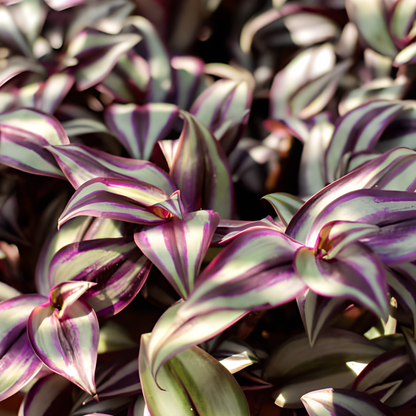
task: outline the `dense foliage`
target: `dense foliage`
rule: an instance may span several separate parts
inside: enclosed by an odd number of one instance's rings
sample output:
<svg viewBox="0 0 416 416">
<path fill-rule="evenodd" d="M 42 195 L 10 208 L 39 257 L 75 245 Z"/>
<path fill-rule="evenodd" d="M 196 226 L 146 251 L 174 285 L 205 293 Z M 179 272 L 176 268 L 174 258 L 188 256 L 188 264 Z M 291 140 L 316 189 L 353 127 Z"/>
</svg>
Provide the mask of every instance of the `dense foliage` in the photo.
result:
<svg viewBox="0 0 416 416">
<path fill-rule="evenodd" d="M 22 398 L 18 416 L 136 416 L 399 415 L 416 404 L 416 101 L 416 3 L 411 0 L 238 0 L 3 0 L 0 11 L 0 401 L 16 395 Z"/>
</svg>

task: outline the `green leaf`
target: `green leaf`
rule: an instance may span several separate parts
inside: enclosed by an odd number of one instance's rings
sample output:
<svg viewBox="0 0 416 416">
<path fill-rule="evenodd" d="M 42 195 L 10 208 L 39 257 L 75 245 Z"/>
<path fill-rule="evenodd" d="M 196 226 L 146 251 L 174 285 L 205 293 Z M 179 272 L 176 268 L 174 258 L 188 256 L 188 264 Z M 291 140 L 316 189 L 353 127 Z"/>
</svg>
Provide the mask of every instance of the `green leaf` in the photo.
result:
<svg viewBox="0 0 416 416">
<path fill-rule="evenodd" d="M 192 347 L 178 354 L 162 366 L 158 376 L 158 382 L 165 391 L 159 389 L 154 381 L 143 353 L 151 334 L 142 334 L 141 352 L 139 358 L 139 371 L 143 390 L 150 413 L 154 416 L 176 415 L 181 416 L 189 415 L 208 416 L 230 415 L 237 416 L 249 416 L 249 409 L 244 394 L 235 379 L 226 368 L 210 355 L 198 347 Z"/>
</svg>

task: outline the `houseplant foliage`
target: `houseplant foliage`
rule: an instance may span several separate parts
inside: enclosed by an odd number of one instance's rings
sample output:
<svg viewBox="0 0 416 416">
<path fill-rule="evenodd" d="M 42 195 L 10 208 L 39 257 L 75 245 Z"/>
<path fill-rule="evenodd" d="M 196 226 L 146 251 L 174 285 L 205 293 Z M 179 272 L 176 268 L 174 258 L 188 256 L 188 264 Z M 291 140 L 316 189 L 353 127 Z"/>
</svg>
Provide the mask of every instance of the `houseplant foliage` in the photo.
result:
<svg viewBox="0 0 416 416">
<path fill-rule="evenodd" d="M 416 208 L 415 3 L 407 0 L 273 1 L 39 0 L 10 0 L 0 4 L 0 400 L 19 398 L 19 416 L 65 415 L 141 416 L 306 415 L 400 415 L 416 406 Z"/>
</svg>

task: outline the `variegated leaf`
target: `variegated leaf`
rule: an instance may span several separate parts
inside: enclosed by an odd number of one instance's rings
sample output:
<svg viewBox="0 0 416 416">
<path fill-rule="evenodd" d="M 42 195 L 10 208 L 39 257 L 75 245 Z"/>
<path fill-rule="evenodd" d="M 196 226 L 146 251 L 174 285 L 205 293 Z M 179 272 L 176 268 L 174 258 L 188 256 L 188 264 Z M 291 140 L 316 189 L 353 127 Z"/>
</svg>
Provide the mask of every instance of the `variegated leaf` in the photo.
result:
<svg viewBox="0 0 416 416">
<path fill-rule="evenodd" d="M 180 108 L 188 111 L 199 86 L 204 70 L 204 62 L 199 58 L 192 56 L 175 56 L 171 58 L 171 65 L 173 69 L 174 80 L 176 81 L 176 93 L 175 102 L 178 106 Z"/>
<path fill-rule="evenodd" d="M 62 173 L 56 163 L 44 148 L 51 144 L 68 144 L 69 140 L 64 130 L 58 120 L 53 117 L 38 111 L 27 109 L 20 109 L 0 114 L 0 162 L 24 171 L 36 174 L 62 178 Z"/>
<path fill-rule="evenodd" d="M 78 217 L 65 223 L 60 229 L 53 232 L 45 242 L 38 259 L 35 274 L 35 282 L 37 290 L 42 295 L 47 296 L 53 285 L 50 284 L 49 277 L 49 270 L 52 259 L 57 252 L 63 247 L 74 242 L 81 241 L 87 228 L 90 225 L 91 219 Z"/>
<path fill-rule="evenodd" d="M 371 361 L 365 369 L 359 374 L 354 382 L 353 388 L 359 391 L 367 392 L 372 390 L 377 386 L 383 385 L 387 383 L 402 381 L 394 392 L 384 403 L 390 407 L 408 407 L 412 405 L 416 402 L 416 393 L 415 395 L 416 382 L 413 369 L 405 347 L 402 347 L 385 353 Z"/>
<path fill-rule="evenodd" d="M 216 310 L 244 309 L 249 310 L 260 310 L 280 305 L 291 301 L 306 290 L 306 286 L 293 269 L 292 262 L 295 251 L 300 247 L 299 243 L 289 238 L 284 234 L 269 228 L 264 228 L 245 233 L 239 236 L 218 255 L 199 276 L 194 290 L 183 306 L 181 312 L 182 317 L 187 319 L 192 316 L 204 315 Z"/>
<path fill-rule="evenodd" d="M 182 298 L 186 299 L 192 290 L 204 257 L 210 244 L 216 228 L 219 222 L 219 217 L 217 213 L 210 211 L 204 211 L 200 210 L 186 215 L 183 219 L 175 218 L 170 222 L 135 234 L 134 238 L 136 243 L 146 256 L 156 265 Z"/>
<path fill-rule="evenodd" d="M 309 82 L 318 78 L 328 73 L 333 69 L 335 62 L 335 54 L 332 45 L 328 43 L 320 46 L 310 48 L 300 53 L 281 71 L 275 76 L 270 93 L 271 97 L 270 108 L 270 117 L 277 120 L 298 114 L 292 114 L 290 103 L 291 98 L 299 89 L 301 92 L 301 87 Z"/>
<path fill-rule="evenodd" d="M 27 393 L 24 398 L 19 410 L 19 416 L 45 416 L 49 413 L 57 413 L 62 412 L 64 406 L 69 408 L 72 407 L 72 400 L 69 398 L 74 386 L 70 381 L 54 373 L 52 373 L 42 378 L 35 383 Z"/>
<path fill-rule="evenodd" d="M 37 355 L 47 367 L 68 379 L 91 395 L 96 395 L 94 376 L 96 364 L 99 330 L 98 320 L 94 311 L 89 305 L 78 299 L 65 309 L 65 315 L 59 317 L 59 311 L 54 304 L 48 302 L 34 309 L 30 316 L 28 324 L 28 333 L 31 344 Z"/>
<path fill-rule="evenodd" d="M 66 59 L 75 59 L 78 63 L 75 69 L 75 77 L 78 90 L 83 91 L 95 85 L 104 79 L 115 65 L 120 56 L 138 43 L 141 39 L 140 35 L 130 33 L 111 35 L 91 29 L 85 29 L 72 40 L 68 47 Z"/>
<path fill-rule="evenodd" d="M 286 233 L 297 240 L 303 242 L 310 238 L 310 247 L 315 244 L 317 233 L 320 231 L 314 227 L 314 231 L 310 233 L 313 222 L 318 227 L 318 223 L 315 220 L 324 208 L 342 195 L 361 189 L 364 194 L 368 188 L 388 189 L 412 192 L 415 190 L 416 182 L 414 179 L 413 168 L 416 161 L 416 153 L 410 149 L 398 148 L 385 153 L 377 157 L 365 165 L 357 169 L 335 182 L 329 185 L 309 199 L 297 212 L 288 225 Z M 336 218 L 332 215 L 330 219 L 319 221 L 319 230 L 327 221 L 349 218 L 347 219 L 355 221 L 360 217 L 360 210 L 354 207 L 353 211 L 349 210 L 347 214 L 344 212 L 342 218 Z M 399 200 L 396 195 L 397 206 L 400 205 Z M 377 191 L 371 189 L 370 194 Z M 407 204 L 403 201 L 403 208 Z M 357 222 L 370 222 L 366 220 Z M 355 213 L 352 217 L 349 214 Z M 370 223 L 375 224 L 371 220 Z"/>
<path fill-rule="evenodd" d="M 296 299 L 298 307 L 311 347 L 313 347 L 321 331 L 325 329 L 333 321 L 334 317 L 339 315 L 351 302 L 343 298 L 331 298 L 320 296 L 308 289 L 305 293 L 297 297 Z"/>
<path fill-rule="evenodd" d="M 268 201 L 273 207 L 282 222 L 285 226 L 289 223 L 293 216 L 304 203 L 301 199 L 289 194 L 285 193 L 274 193 L 266 195 L 262 198 Z"/>
<path fill-rule="evenodd" d="M 155 416 L 162 416 L 168 412 L 174 415 L 192 415 L 197 414 L 203 416 L 230 414 L 238 416 L 249 416 L 249 409 L 246 399 L 239 385 L 226 368 L 207 353 L 198 347 L 192 347 L 181 352 L 167 362 L 160 370 L 158 376 L 158 384 L 166 390 L 161 390 L 156 383 L 146 360 L 146 351 L 149 345 L 149 334 L 143 334 L 142 339 L 139 360 L 139 371 L 144 395 L 151 414 Z"/>
<path fill-rule="evenodd" d="M 151 22 L 141 16 L 130 16 L 126 21 L 126 30 L 132 31 L 140 34 L 143 38 L 149 56 L 150 86 L 150 90 L 148 96 L 148 101 L 153 102 L 165 102 L 165 100 L 172 87 L 172 71 L 169 58 L 166 50 L 157 32 Z"/>
<path fill-rule="evenodd" d="M 193 116 L 187 112 L 181 110 L 181 115 L 184 119 L 184 126 L 179 141 L 178 148 L 170 172 L 171 176 L 181 191 L 181 194 L 186 211 L 191 212 L 202 208 L 217 211 L 222 218 L 231 218 L 233 211 L 233 188 L 227 159 L 219 144 L 206 127 Z"/>
<path fill-rule="evenodd" d="M 363 244 L 354 243 L 343 249 L 336 257 L 329 260 L 316 256 L 310 248 L 302 247 L 296 252 L 295 263 L 295 270 L 313 292 L 323 296 L 332 297 L 342 297 L 352 299 L 387 321 L 389 311 L 389 303 L 387 295 L 387 284 L 383 264 L 375 254 Z"/>
<path fill-rule="evenodd" d="M 386 128 L 391 120 L 393 120 L 404 107 L 404 103 L 400 102 L 380 100 L 368 103 L 354 109 L 345 115 L 339 120 L 325 156 L 325 165 L 327 181 L 331 182 L 339 178 L 347 173 L 351 170 L 348 165 L 349 160 L 345 155 L 357 153 L 368 150 L 372 150 L 383 132 Z"/>
<path fill-rule="evenodd" d="M 219 80 L 202 92 L 192 105 L 190 112 L 203 123 L 220 142 L 226 154 L 229 154 L 235 147 L 244 132 L 244 128 L 248 120 L 248 112 L 251 108 L 252 96 L 252 92 L 248 82 L 244 81 L 224 80 Z M 232 120 L 237 120 L 241 130 L 233 135 L 230 129 L 233 125 Z"/>
<path fill-rule="evenodd" d="M 265 366 L 263 376 L 265 380 L 279 386 L 272 394 L 276 399 L 275 403 L 281 407 L 297 408 L 301 407 L 300 397 L 311 390 L 330 387 L 337 388 L 346 388 L 351 387 L 356 375 L 346 363 L 352 361 L 366 364 L 385 351 L 362 336 L 345 330 L 331 329 L 321 334 L 317 339 L 313 348 L 310 347 L 308 338 L 304 334 L 293 337 L 277 348 L 270 356 Z"/>
<path fill-rule="evenodd" d="M 302 396 L 301 400 L 307 411 L 309 416 L 335 416 L 339 415 L 352 416 L 360 416 L 366 414 L 376 414 L 380 416 L 395 416 L 390 408 L 371 396 L 367 394 L 359 392 L 353 390 L 328 388 L 328 389 L 319 390 L 310 392 Z"/>
<path fill-rule="evenodd" d="M 163 103 L 151 103 L 144 106 L 139 106 L 132 104 L 120 105 L 122 104 L 114 104 L 107 108 L 105 112 L 105 122 L 109 128 L 125 147 L 133 158 L 143 160 L 149 160 L 152 154 L 154 146 L 157 141 L 164 139 L 173 127 L 178 116 L 179 109 L 174 105 Z"/>
<path fill-rule="evenodd" d="M 186 304 L 183 302 L 178 302 L 169 308 L 161 317 L 156 324 L 149 339 L 147 348 L 146 359 L 153 377 L 155 377 L 161 367 L 168 359 L 187 348 L 194 346 L 214 336 L 223 331 L 245 315 L 247 311 L 242 309 L 232 310 L 215 310 L 202 316 L 192 317 L 185 319 L 181 315 L 181 308 Z"/>
<path fill-rule="evenodd" d="M 57 223 L 60 225 L 72 218 L 82 215 L 86 215 L 142 224 L 157 224 L 162 223 L 173 216 L 181 217 L 181 211 L 179 199 L 179 195 L 175 193 L 168 197 L 163 190 L 145 183 L 128 179 L 104 178 L 97 178 L 84 183 L 75 193 L 68 203 Z"/>
<path fill-rule="evenodd" d="M 16 50 L 23 55 L 32 58 L 33 54 L 31 46 L 26 38 L 23 34 L 14 20 L 12 15 L 8 7 L 4 5 L 0 5 L 0 20 L 2 23 L 0 29 L 0 38 L 1 42 L 9 47 L 14 50 Z"/>
<path fill-rule="evenodd" d="M 0 400 L 3 400 L 14 394 L 27 384 L 39 373 L 43 366 L 42 362 L 37 358 L 32 349 L 26 333 L 26 327 L 29 316 L 34 308 L 46 301 L 45 297 L 38 295 L 22 295 L 11 299 L 0 302 Z"/>
<path fill-rule="evenodd" d="M 55 157 L 60 167 L 71 184 L 77 189 L 88 180 L 100 177 L 129 178 L 150 184 L 158 187 L 168 194 L 172 193 L 177 189 L 166 173 L 155 165 L 149 162 L 125 158 L 116 156 L 79 144 L 74 144 L 65 146 L 50 146 L 47 148 Z"/>
</svg>

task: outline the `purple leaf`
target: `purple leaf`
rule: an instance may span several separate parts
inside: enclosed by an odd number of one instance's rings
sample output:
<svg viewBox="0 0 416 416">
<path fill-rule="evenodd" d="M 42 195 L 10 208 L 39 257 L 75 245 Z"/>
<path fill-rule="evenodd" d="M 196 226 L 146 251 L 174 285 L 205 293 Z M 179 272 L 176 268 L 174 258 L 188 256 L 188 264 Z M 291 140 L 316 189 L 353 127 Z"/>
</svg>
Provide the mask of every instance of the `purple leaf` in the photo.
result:
<svg viewBox="0 0 416 416">
<path fill-rule="evenodd" d="M 60 230 L 56 230 L 53 234 L 49 236 L 44 245 L 38 259 L 35 274 L 35 282 L 37 290 L 42 295 L 47 296 L 50 290 L 53 286 L 53 283 L 51 286 L 49 279 L 49 269 L 53 256 L 63 247 L 67 245 L 81 240 L 90 222 L 90 218 L 86 218 L 78 217 L 64 224 Z"/>
<path fill-rule="evenodd" d="M 2 23 L 0 29 L 0 39 L 1 43 L 14 50 L 17 50 L 22 55 L 29 57 L 33 57 L 32 49 L 28 41 L 23 34 L 17 25 L 11 13 L 9 8 L 4 5 L 0 5 L 0 20 Z"/>
<path fill-rule="evenodd" d="M 95 288 L 90 290 L 84 297 L 100 318 L 108 318 L 119 313 L 133 301 L 145 282 L 152 266 L 151 262 L 138 250 L 128 256 L 114 274 L 106 281 L 101 283 Z"/>
<path fill-rule="evenodd" d="M 47 148 L 54 156 L 65 175 L 71 184 L 77 189 L 83 184 L 91 179 L 102 177 L 126 178 L 135 179 L 156 186 L 163 190 L 168 194 L 173 193 L 176 188 L 167 174 L 155 165 L 149 162 L 125 158 L 116 156 L 79 144 L 74 144 L 65 146 L 50 146 Z"/>
<path fill-rule="evenodd" d="M 261 310 L 277 306 L 291 301 L 305 291 L 306 286 L 293 269 L 292 260 L 296 250 L 301 245 L 278 231 L 268 228 L 244 233 L 238 237 L 217 256 L 200 275 L 193 291 L 185 303 L 180 312 L 183 319 L 187 319 L 221 310 L 243 309 L 248 310 Z"/>
<path fill-rule="evenodd" d="M 233 188 L 227 160 L 224 153 L 216 140 L 203 124 L 190 114 L 181 110 L 181 115 L 184 119 L 184 126 L 180 137 L 177 151 L 170 172 L 171 176 L 181 191 L 181 195 L 187 212 L 205 209 L 216 211 L 223 218 L 231 218 L 233 210 Z"/>
<path fill-rule="evenodd" d="M 121 261 L 129 254 L 137 250 L 135 245 L 131 238 L 107 238 L 105 239 L 97 239 L 72 243 L 67 245 L 57 252 L 50 263 L 49 274 L 49 285 L 52 287 L 60 282 L 74 280 L 79 281 L 83 280 L 90 281 L 94 281 L 103 271 Z"/>
<path fill-rule="evenodd" d="M 351 192 L 340 197 L 326 206 L 316 218 L 311 227 L 305 244 L 312 247 L 321 228 L 328 223 L 334 221 L 343 221 L 346 217 L 348 220 L 370 225 L 376 225 L 382 229 L 400 221 L 407 221 L 413 219 L 416 213 L 416 196 L 415 192 L 396 191 L 373 189 L 363 189 Z M 395 229 L 400 226 L 396 226 L 390 230 L 393 234 L 392 238 L 394 241 L 394 235 Z M 408 227 L 412 228 L 412 222 L 410 222 Z M 389 229 L 387 229 L 386 237 L 387 239 Z M 371 241 L 372 236 L 368 236 L 369 240 Z"/>
<path fill-rule="evenodd" d="M 415 392 L 416 386 L 416 382 L 413 369 L 409 358 L 405 348 L 403 347 L 385 353 L 376 358 L 368 364 L 366 368 L 357 376 L 353 386 L 356 390 L 367 392 L 373 390 L 374 387 L 393 382 L 397 382 L 401 380 L 402 382 L 393 393 L 384 403 L 390 407 L 408 407 L 413 405 L 416 401 L 416 396 Z"/>
<path fill-rule="evenodd" d="M 128 179 L 104 178 L 98 178 L 90 180 L 79 187 L 68 203 L 62 214 L 58 221 L 59 226 L 72 218 L 82 215 L 107 218 L 123 221 L 141 224 L 159 224 L 174 216 L 181 217 L 181 211 L 178 193 L 174 193 L 169 198 L 164 191 L 154 186 L 141 182 Z"/>
<path fill-rule="evenodd" d="M 378 234 L 369 236 L 363 239 L 362 241 L 378 254 L 378 255 L 383 262 L 387 264 L 399 264 L 416 260 L 416 242 L 414 238 L 416 225 L 416 220 L 411 219 L 409 220 L 389 225 L 383 226 Z"/>
<path fill-rule="evenodd" d="M 39 141 L 45 142 L 50 145 L 62 145 L 69 144 L 69 140 L 60 122 L 54 117 L 40 111 L 28 109 L 20 109 L 7 112 L 0 115 L 0 127 L 8 127 L 11 129 L 23 130 L 31 134 Z"/>
<path fill-rule="evenodd" d="M 25 331 L 29 316 L 33 309 L 46 300 L 45 297 L 38 295 L 23 295 L 1 302 L 0 303 L 0 400 L 3 400 L 17 392 L 36 376 L 38 372 L 42 369 L 43 365 L 36 356 L 31 347 Z"/>
<path fill-rule="evenodd" d="M 169 58 L 166 50 L 157 32 L 151 22 L 141 16 L 130 16 L 126 22 L 126 30 L 132 31 L 138 33 L 143 37 L 143 41 L 147 50 L 150 74 L 150 89 L 148 99 L 149 102 L 165 102 L 165 100 L 172 87 L 172 71 Z"/>
<path fill-rule="evenodd" d="M 386 320 L 389 313 L 389 303 L 387 295 L 387 284 L 383 264 L 374 252 L 363 244 L 355 243 L 346 247 L 334 258 L 326 260 L 315 255 L 311 249 L 303 247 L 296 252 L 295 263 L 295 270 L 312 291 L 320 295 L 330 297 L 343 297 L 352 299 Z"/>
<path fill-rule="evenodd" d="M 304 85 L 329 73 L 334 68 L 335 62 L 335 53 L 331 44 L 326 44 L 310 48 L 300 53 L 282 70 L 275 76 L 270 92 L 270 118 L 278 120 L 294 115 L 298 116 L 297 112 L 292 114 L 291 103 L 291 99 L 297 91 L 301 92 Z M 298 112 L 303 109 L 295 107 Z"/>
<path fill-rule="evenodd" d="M 248 112 L 251 108 L 252 96 L 252 92 L 248 82 L 244 81 L 223 80 L 219 80 L 202 92 L 192 105 L 190 112 L 203 123 L 220 142 L 227 155 L 235 148 L 238 141 L 244 133 L 248 118 Z M 237 124 L 241 126 L 238 131 L 233 132 L 229 130 Z M 231 120 L 236 120 L 236 123 Z"/>
<path fill-rule="evenodd" d="M 349 160 L 343 156 L 350 152 L 352 154 L 373 149 L 378 140 L 388 125 L 403 109 L 404 103 L 399 103 L 392 101 L 383 101 L 370 102 L 354 109 L 342 117 L 338 122 L 333 136 L 326 153 L 325 157 L 326 173 L 328 182 L 334 181 L 347 173 L 351 170 L 348 166 Z"/>
<path fill-rule="evenodd" d="M 306 331 L 311 348 L 315 345 L 316 340 L 322 330 L 331 324 L 335 316 L 338 316 L 350 303 L 350 301 L 340 298 L 329 298 L 320 296 L 308 289 L 305 293 L 297 297 L 296 299 L 300 315 Z"/>
<path fill-rule="evenodd" d="M 60 316 L 58 306 L 48 302 L 34 309 L 30 316 L 28 324 L 28 333 L 31 344 L 38 357 L 52 370 L 68 379 L 94 397 L 96 391 L 94 377 L 99 336 L 99 327 L 96 315 L 92 308 L 81 300 L 77 300 L 65 309 L 65 315 Z M 79 284 L 81 282 L 70 282 Z"/>
<path fill-rule="evenodd" d="M 111 35 L 91 29 L 85 29 L 72 40 L 68 47 L 66 58 L 68 60 L 76 60 L 78 63 L 75 69 L 75 76 L 77 88 L 80 91 L 86 90 L 100 82 L 106 77 L 114 66 L 121 55 L 125 53 L 139 42 L 141 38 L 138 34 L 128 33 L 115 35 Z"/>
<path fill-rule="evenodd" d="M 3 68 L 0 72 L 0 86 L 2 86 L 7 82 L 13 78 L 25 72 L 29 72 L 44 75 L 46 74 L 45 68 L 34 59 L 21 56 L 13 56 L 7 59 L 7 66 Z"/>
<path fill-rule="evenodd" d="M 37 375 L 42 368 L 43 364 L 34 353 L 26 333 L 25 331 L 13 342 L 6 354 L 1 357 L 0 362 L 0 400 L 3 400 L 11 396 L 19 391 Z"/>
<path fill-rule="evenodd" d="M 175 90 L 176 92 L 175 102 L 180 109 L 188 110 L 196 93 L 204 72 L 204 62 L 199 58 L 192 56 L 176 56 L 171 59 L 171 65 L 173 69 L 173 73 L 176 86 Z"/>
<path fill-rule="evenodd" d="M 310 246 L 314 245 L 320 228 L 315 229 L 316 222 L 314 225 L 314 232 L 310 233 L 311 227 L 317 217 L 325 207 L 341 196 L 358 189 L 378 188 L 379 189 L 389 189 L 413 192 L 416 186 L 416 183 L 413 172 L 413 166 L 416 161 L 416 153 L 410 149 L 399 148 L 390 151 L 378 157 L 326 187 L 316 194 L 305 203 L 294 216 L 288 225 L 286 233 L 300 242 L 306 241 L 309 232 L 311 240 Z M 355 218 L 350 218 L 350 212 L 341 218 L 332 218 L 329 220 L 345 219 L 356 221 L 357 215 L 360 215 L 356 207 L 351 211 L 355 213 Z M 328 220 L 322 218 L 318 227 L 322 227 Z M 371 190 L 370 194 L 375 191 Z"/>
<path fill-rule="evenodd" d="M 337 416 L 342 414 L 344 416 L 360 416 L 366 414 L 376 414 L 380 416 L 395 416 L 390 408 L 371 396 L 367 394 L 351 390 L 343 389 L 336 389 L 328 388 L 328 389 L 313 391 L 304 395 L 301 399 L 307 411 L 309 416 Z"/>
<path fill-rule="evenodd" d="M 154 146 L 157 141 L 164 139 L 173 127 L 178 116 L 179 109 L 174 105 L 162 103 L 153 103 L 143 106 L 139 106 L 132 104 L 120 105 L 122 104 L 114 104 L 108 107 L 105 112 L 105 121 L 110 130 L 120 141 L 128 151 L 131 156 L 136 159 L 149 160 L 152 154 Z"/>
<path fill-rule="evenodd" d="M 73 401 L 70 397 L 74 386 L 70 381 L 54 373 L 52 373 L 38 380 L 25 396 L 19 410 L 19 415 L 24 416 L 45 416 L 48 414 L 62 414 L 65 408 L 69 411 L 72 406 Z"/>
<path fill-rule="evenodd" d="M 220 333 L 247 314 L 245 309 L 212 311 L 202 316 L 184 318 L 181 314 L 181 307 L 185 306 L 186 302 L 178 302 L 172 306 L 160 317 L 151 334 L 146 351 L 146 359 L 153 377 L 155 377 L 163 364 L 169 359 L 181 351 L 198 344 Z"/>
<path fill-rule="evenodd" d="M 262 198 L 268 201 L 272 206 L 276 212 L 285 227 L 289 223 L 293 216 L 305 202 L 292 195 L 285 193 L 273 193 L 267 195 Z"/>
<path fill-rule="evenodd" d="M 211 211 L 204 211 L 200 210 L 186 215 L 182 219 L 174 218 L 168 223 L 139 232 L 134 235 L 135 242 L 143 252 L 159 269 L 181 297 L 186 299 L 192 290 L 204 257 L 210 244 L 216 228 L 219 222 L 219 215 Z"/>
<path fill-rule="evenodd" d="M 285 231 L 285 226 L 280 222 L 275 222 L 269 215 L 263 219 L 258 221 L 249 221 L 231 220 L 227 220 L 221 219 L 216 230 L 212 240 L 212 244 L 219 244 L 228 242 L 243 233 L 251 231 L 258 228 L 263 229 L 273 229 L 282 233 Z"/>
<path fill-rule="evenodd" d="M 63 128 L 57 119 L 42 112 L 28 109 L 20 109 L 0 114 L 0 161 L 5 164 L 31 173 L 61 178 L 62 174 L 55 162 L 44 148 L 51 144 L 56 144 L 60 145 L 69 143 L 68 138 Z"/>
<path fill-rule="evenodd" d="M 1 163 L 28 173 L 53 177 L 60 178 L 64 177 L 55 160 L 45 148 L 48 144 L 41 136 L 36 136 L 32 133 L 14 127 L 0 126 L 0 161 Z"/>
</svg>

